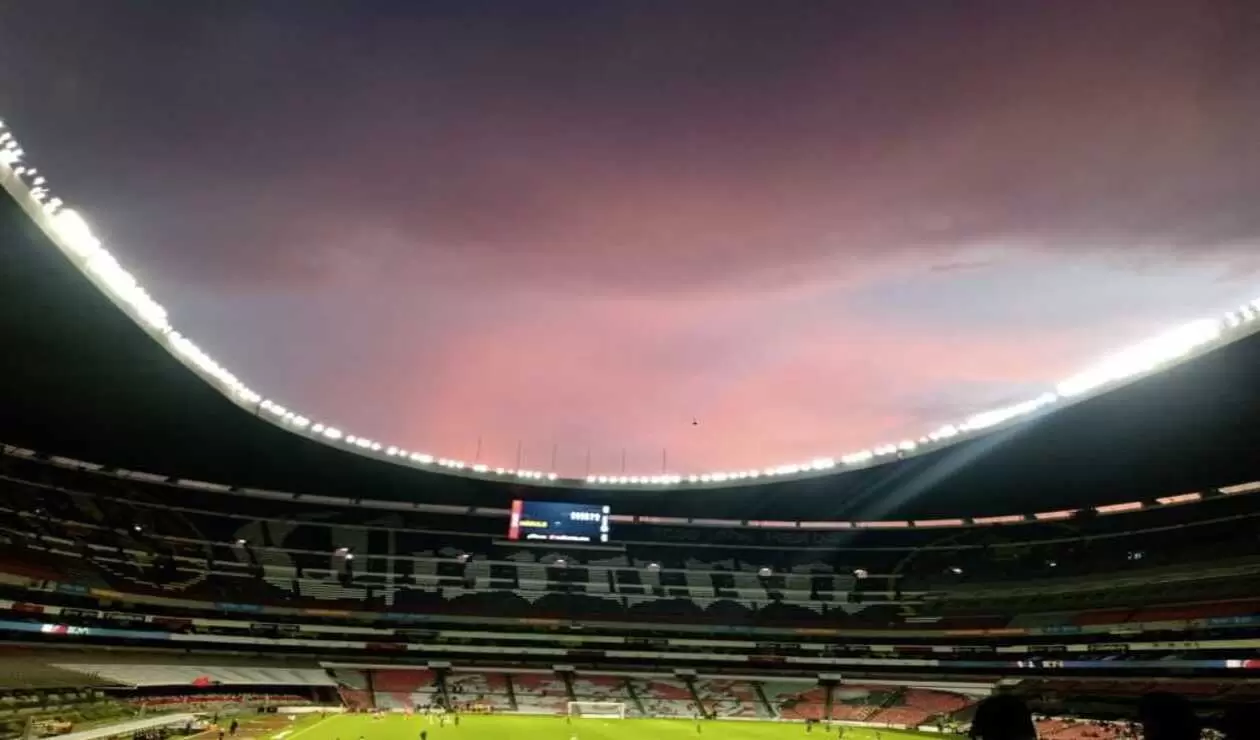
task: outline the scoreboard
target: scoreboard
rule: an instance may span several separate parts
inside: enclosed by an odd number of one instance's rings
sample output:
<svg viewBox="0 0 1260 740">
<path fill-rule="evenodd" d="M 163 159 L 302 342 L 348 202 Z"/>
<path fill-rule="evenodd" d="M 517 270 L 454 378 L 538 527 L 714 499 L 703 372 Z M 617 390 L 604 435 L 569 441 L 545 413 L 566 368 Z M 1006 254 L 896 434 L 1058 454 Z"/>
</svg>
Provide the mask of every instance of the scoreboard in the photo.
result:
<svg viewBox="0 0 1260 740">
<path fill-rule="evenodd" d="M 603 506 L 550 502 L 513 500 L 508 538 L 512 540 L 525 540 L 584 543 L 597 542 L 605 543 L 609 541 L 609 506 Z"/>
</svg>

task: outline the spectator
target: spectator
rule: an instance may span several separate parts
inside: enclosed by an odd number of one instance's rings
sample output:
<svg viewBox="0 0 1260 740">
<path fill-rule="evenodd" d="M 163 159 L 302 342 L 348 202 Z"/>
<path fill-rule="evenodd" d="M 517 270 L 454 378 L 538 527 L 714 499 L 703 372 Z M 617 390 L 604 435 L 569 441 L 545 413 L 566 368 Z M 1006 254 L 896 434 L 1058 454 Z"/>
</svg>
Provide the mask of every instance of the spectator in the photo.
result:
<svg viewBox="0 0 1260 740">
<path fill-rule="evenodd" d="M 1189 701 L 1178 695 L 1166 692 L 1153 692 L 1143 696 L 1139 702 L 1138 710 L 1139 718 L 1143 726 L 1143 736 L 1145 740 L 1199 740 L 1202 730 L 1198 719 Z"/>
<path fill-rule="evenodd" d="M 998 694 L 987 698 L 978 705 L 971 727 L 970 736 L 973 740 L 1036 740 L 1037 734 L 1031 713 L 1023 701 L 1015 696 L 1007 694 Z"/>
<path fill-rule="evenodd" d="M 1226 711 L 1221 728 L 1225 740 L 1238 740 L 1255 737 L 1257 730 L 1260 726 L 1260 706 L 1252 705 L 1236 705 L 1231 707 Z"/>
</svg>

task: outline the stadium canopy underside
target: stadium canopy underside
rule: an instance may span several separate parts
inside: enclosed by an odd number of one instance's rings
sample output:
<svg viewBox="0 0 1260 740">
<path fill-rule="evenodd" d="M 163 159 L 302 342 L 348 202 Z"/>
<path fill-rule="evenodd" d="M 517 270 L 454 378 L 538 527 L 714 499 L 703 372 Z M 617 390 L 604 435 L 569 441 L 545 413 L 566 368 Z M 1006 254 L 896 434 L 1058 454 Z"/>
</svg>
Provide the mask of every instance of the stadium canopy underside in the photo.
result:
<svg viewBox="0 0 1260 740">
<path fill-rule="evenodd" d="M 0 190 L 0 381 L 0 442 L 116 467 L 233 485 L 303 493 L 501 507 L 518 497 L 609 503 L 623 513 L 756 518 L 897 519 L 1021 513 L 1179 494 L 1260 479 L 1260 461 L 1252 440 L 1260 425 L 1260 339 L 1255 334 L 1173 368 L 1026 423 L 899 462 L 819 477 L 731 487 L 642 490 L 524 485 L 414 469 L 331 447 L 264 422 L 226 399 L 164 350 L 81 275 L 4 191 Z M 429 441 L 440 452 L 441 439 Z"/>
</svg>

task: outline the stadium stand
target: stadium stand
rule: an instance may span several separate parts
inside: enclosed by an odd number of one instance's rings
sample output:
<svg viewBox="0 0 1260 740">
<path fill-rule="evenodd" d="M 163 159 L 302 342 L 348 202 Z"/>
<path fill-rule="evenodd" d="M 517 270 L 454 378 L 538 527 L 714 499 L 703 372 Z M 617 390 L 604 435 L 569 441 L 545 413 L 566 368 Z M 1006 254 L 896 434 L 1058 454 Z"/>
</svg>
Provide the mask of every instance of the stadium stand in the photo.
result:
<svg viewBox="0 0 1260 740">
<path fill-rule="evenodd" d="M 78 688 L 116 685 L 114 681 L 93 672 L 51 665 L 28 658 L 0 658 L 0 689 L 54 689 L 74 687 Z"/>
<path fill-rule="evenodd" d="M 336 682 L 338 695 L 344 707 L 352 711 L 365 711 L 371 709 L 374 705 L 371 688 L 366 674 L 362 671 L 350 669 L 338 669 L 331 671 L 332 676 Z"/>
<path fill-rule="evenodd" d="M 508 674 L 456 671 L 447 680 L 447 690 L 453 706 L 470 705 L 483 706 L 494 712 L 516 711 L 516 706 L 513 701 L 514 694 L 510 686 L 510 679 Z"/>
<path fill-rule="evenodd" d="M 610 702 L 622 703 L 628 707 L 628 716 L 643 716 L 644 712 L 639 703 L 637 695 L 632 694 L 626 677 L 582 673 L 573 677 L 572 684 L 574 697 L 576 701 Z"/>
<path fill-rule="evenodd" d="M 817 686 L 811 681 L 774 682 L 769 680 L 761 685 L 772 710 L 780 717 L 787 719 L 812 720 L 821 720 L 826 718 L 826 711 L 829 700 L 829 688 Z"/>
<path fill-rule="evenodd" d="M 0 657 L 0 739 L 23 735 L 35 721 L 65 727 L 124 717 L 135 711 L 240 711 L 283 704 L 413 713 L 429 707 L 553 716 L 577 701 L 622 703 L 630 716 L 833 721 L 891 727 L 958 728 L 988 692 L 1010 691 L 1039 707 L 1041 735 L 1062 740 L 1121 738 L 1128 726 L 1081 716 L 1122 717 L 1150 690 L 1177 692 L 1207 713 L 1260 697 L 1260 683 L 1246 676 L 1260 666 L 1260 461 L 1249 447 L 1260 422 L 1258 312 L 1249 308 L 1219 321 L 1219 335 L 1180 350 L 1183 362 L 1154 364 L 1024 424 L 993 423 L 989 434 L 880 451 L 881 464 L 845 463 L 652 486 L 632 481 L 567 480 L 430 461 L 350 435 L 309 431 L 268 400 L 216 390 L 222 373 L 182 343 L 197 372 L 167 351 L 172 334 L 139 327 L 61 252 L 68 233 L 49 229 L 58 209 L 30 195 L 29 172 L 15 173 L 7 143 L 0 166 L 0 244 L 6 251 L 0 282 L 0 334 L 19 362 L 0 362 L 5 393 L 0 435 L 0 635 L 21 650 Z M 506 541 L 509 501 L 521 497 L 606 505 L 613 511 L 613 538 L 600 546 Z"/>
<path fill-rule="evenodd" d="M 660 677 L 647 679 L 641 678 L 632 678 L 629 683 L 632 690 L 644 707 L 644 712 L 651 716 L 666 717 L 692 717 L 698 712 L 694 694 L 684 681 L 676 679 Z"/>
<path fill-rule="evenodd" d="M 557 715 L 565 713 L 566 707 L 570 700 L 567 688 L 563 680 L 554 674 L 538 673 L 516 673 L 509 677 L 514 690 L 518 712 L 526 714 L 536 714 Z"/>
<path fill-rule="evenodd" d="M 67 663 L 55 667 L 87 674 L 126 686 L 226 685 L 235 686 L 331 686 L 335 684 L 322 669 L 267 668 L 159 665 Z"/>
<path fill-rule="evenodd" d="M 764 708 L 759 707 L 760 701 L 754 686 L 750 682 L 714 679 L 700 679 L 693 682 L 695 692 L 706 715 L 720 717 L 734 717 L 749 718 L 766 717 L 767 713 Z"/>
<path fill-rule="evenodd" d="M 418 707 L 445 704 L 441 696 L 442 692 L 435 673 L 429 670 L 400 669 L 374 671 L 372 684 L 374 704 L 375 708 L 413 710 Z"/>
</svg>

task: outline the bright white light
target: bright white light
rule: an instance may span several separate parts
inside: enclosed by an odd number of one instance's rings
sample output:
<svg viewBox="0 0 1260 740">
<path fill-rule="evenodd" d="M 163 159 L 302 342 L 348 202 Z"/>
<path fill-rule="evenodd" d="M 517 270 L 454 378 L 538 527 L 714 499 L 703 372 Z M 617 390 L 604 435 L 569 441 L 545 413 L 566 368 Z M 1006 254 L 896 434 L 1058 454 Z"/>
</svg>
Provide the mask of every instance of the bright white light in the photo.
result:
<svg viewBox="0 0 1260 740">
<path fill-rule="evenodd" d="M 1215 319 L 1205 319 L 1188 324 L 1119 352 L 1095 366 L 1060 383 L 1055 390 L 1062 396 L 1071 397 L 1089 392 L 1109 383 L 1118 381 L 1153 370 L 1160 365 L 1184 356 L 1192 350 L 1218 338 L 1221 334 L 1223 322 Z"/>
<path fill-rule="evenodd" d="M 666 485 L 688 483 L 721 483 L 768 476 L 791 476 L 827 471 L 839 465 L 860 466 L 918 450 L 924 446 L 983 431 L 1040 412 L 1066 398 L 1073 398 L 1166 366 L 1218 340 L 1226 330 L 1238 330 L 1260 319 L 1260 297 L 1217 318 L 1195 321 L 1121 351 L 1056 385 L 1054 391 L 1011 406 L 979 412 L 958 424 L 949 424 L 918 438 L 833 457 L 818 457 L 807 462 L 769 466 L 759 470 L 716 471 L 689 475 L 586 475 L 587 483 L 626 485 Z M 19 184 L 29 183 L 26 194 L 38 203 L 47 220 L 40 222 L 75 260 L 77 265 L 192 369 L 215 381 L 226 394 L 246 405 L 260 404 L 259 408 L 294 428 L 359 449 L 379 452 L 418 465 L 432 465 L 434 458 L 354 435 L 345 436 L 334 426 L 314 422 L 270 400 L 266 400 L 171 326 L 166 310 L 146 292 L 137 279 L 109 253 L 82 216 L 48 191 L 44 175 L 24 161 L 25 153 L 14 136 L 0 120 L 0 162 L 17 175 Z M 499 467 L 496 472 L 526 480 L 559 480 L 556 472 L 530 471 L 506 471 Z M 452 471 L 470 467 L 463 461 L 443 458 L 439 464 Z M 471 465 L 473 472 L 487 473 L 487 465 Z"/>
</svg>

